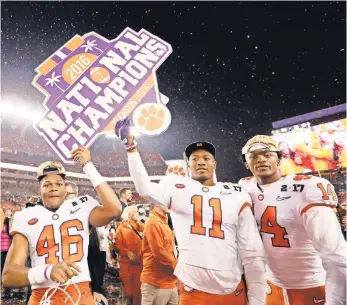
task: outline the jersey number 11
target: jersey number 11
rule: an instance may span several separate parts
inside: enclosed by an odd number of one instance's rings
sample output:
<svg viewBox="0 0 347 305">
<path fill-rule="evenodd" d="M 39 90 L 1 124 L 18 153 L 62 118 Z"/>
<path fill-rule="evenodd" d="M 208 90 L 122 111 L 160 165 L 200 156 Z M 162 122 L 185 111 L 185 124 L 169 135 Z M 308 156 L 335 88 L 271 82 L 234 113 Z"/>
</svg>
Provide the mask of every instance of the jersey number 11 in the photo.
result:
<svg viewBox="0 0 347 305">
<path fill-rule="evenodd" d="M 196 195 L 192 197 L 191 202 L 194 206 L 193 208 L 194 216 L 193 225 L 191 225 L 191 233 L 199 235 L 206 235 L 206 227 L 204 227 L 202 223 L 203 221 L 203 197 L 200 195 Z M 224 232 L 221 228 L 222 221 L 222 217 L 221 204 L 220 199 L 216 198 L 211 198 L 209 201 L 209 205 L 213 210 L 213 220 L 212 227 L 209 231 L 209 236 L 215 238 L 224 239 Z"/>
</svg>

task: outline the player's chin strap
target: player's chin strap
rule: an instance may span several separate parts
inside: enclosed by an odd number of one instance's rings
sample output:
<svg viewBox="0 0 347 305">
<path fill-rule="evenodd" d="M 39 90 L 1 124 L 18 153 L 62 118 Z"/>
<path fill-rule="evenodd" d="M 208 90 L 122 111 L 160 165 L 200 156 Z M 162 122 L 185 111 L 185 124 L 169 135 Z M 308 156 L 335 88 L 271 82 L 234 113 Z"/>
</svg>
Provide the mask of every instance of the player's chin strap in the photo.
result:
<svg viewBox="0 0 347 305">
<path fill-rule="evenodd" d="M 52 301 L 51 300 L 52 297 L 56 292 L 58 290 L 62 291 L 67 297 L 65 300 L 65 304 L 69 298 L 70 302 L 71 300 L 72 305 L 79 305 L 79 302 L 81 297 L 81 293 L 77 285 L 70 279 L 63 285 L 66 286 L 65 289 L 60 288 L 58 283 L 56 287 L 51 287 L 46 291 L 39 304 L 40 305 L 50 305 Z M 74 301 L 71 297 L 66 291 L 66 289 L 72 284 L 73 284 L 78 292 L 78 299 L 75 303 Z M 49 295 L 48 295 L 51 290 L 55 290 Z"/>
</svg>

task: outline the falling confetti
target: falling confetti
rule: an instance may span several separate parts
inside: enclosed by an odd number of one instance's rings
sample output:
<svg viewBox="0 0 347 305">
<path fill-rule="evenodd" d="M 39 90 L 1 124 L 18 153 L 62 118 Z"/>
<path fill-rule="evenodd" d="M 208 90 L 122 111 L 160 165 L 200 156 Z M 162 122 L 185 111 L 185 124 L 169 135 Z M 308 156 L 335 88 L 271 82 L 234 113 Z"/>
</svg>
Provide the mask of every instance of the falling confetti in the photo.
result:
<svg viewBox="0 0 347 305">
<path fill-rule="evenodd" d="M 138 139 L 142 149 L 152 149 L 160 152 L 165 159 L 180 158 L 186 145 L 198 139 L 208 140 L 216 144 L 218 163 L 217 172 L 219 179 L 236 181 L 248 173 L 238 158 L 241 148 L 248 138 L 258 133 L 271 134 L 272 122 L 345 102 L 345 2 L 318 2 L 313 6 L 308 2 L 285 2 L 278 7 L 269 3 L 237 2 L 202 2 L 198 4 L 191 2 L 104 2 L 102 6 L 94 2 L 2 2 L 2 101 L 8 101 L 12 95 L 18 97 L 13 103 L 29 103 L 34 107 L 42 109 L 42 95 L 31 85 L 35 68 L 76 34 L 83 34 L 92 31 L 113 40 L 126 26 L 136 30 L 143 28 L 159 36 L 172 45 L 174 51 L 157 72 L 160 91 L 170 98 L 168 106 L 172 114 L 172 123 L 168 131 L 157 137 L 143 137 Z M 97 142 L 112 151 L 112 142 L 101 137 Z"/>
</svg>

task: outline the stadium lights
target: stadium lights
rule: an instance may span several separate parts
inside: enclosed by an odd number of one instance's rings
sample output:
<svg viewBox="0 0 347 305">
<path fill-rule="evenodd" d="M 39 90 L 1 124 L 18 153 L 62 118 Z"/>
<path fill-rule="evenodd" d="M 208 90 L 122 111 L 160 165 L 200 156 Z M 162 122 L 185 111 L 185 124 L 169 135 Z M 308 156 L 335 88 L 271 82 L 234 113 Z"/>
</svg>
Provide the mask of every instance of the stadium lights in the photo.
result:
<svg viewBox="0 0 347 305">
<path fill-rule="evenodd" d="M 20 107 L 15 107 L 11 104 L 1 103 L 0 106 L 0 113 L 3 114 L 9 114 L 12 116 L 21 117 L 19 118 L 24 118 L 33 122 L 37 122 L 42 116 L 43 114 L 36 110 L 29 110 L 28 108 Z"/>
</svg>

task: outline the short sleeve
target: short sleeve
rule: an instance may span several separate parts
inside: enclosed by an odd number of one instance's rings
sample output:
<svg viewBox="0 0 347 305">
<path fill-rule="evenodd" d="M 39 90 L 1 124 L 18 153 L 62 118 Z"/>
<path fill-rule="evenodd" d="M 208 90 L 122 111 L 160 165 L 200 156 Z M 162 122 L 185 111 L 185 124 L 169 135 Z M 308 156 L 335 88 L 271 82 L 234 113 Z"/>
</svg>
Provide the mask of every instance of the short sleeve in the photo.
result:
<svg viewBox="0 0 347 305">
<path fill-rule="evenodd" d="M 22 211 L 18 212 L 16 212 L 13 216 L 13 218 L 10 227 L 10 235 L 13 236 L 18 233 L 21 234 L 27 238 L 28 238 L 27 233 L 28 232 L 27 225 L 27 221 L 24 219 Z"/>
<path fill-rule="evenodd" d="M 243 178 L 239 180 L 238 185 L 242 186 L 246 191 L 250 190 L 252 185 L 254 184 L 254 180 L 252 179 L 255 177 L 245 177 L 247 178 Z"/>
<path fill-rule="evenodd" d="M 100 206 L 101 206 L 99 202 L 92 197 L 88 195 L 83 196 L 79 197 L 79 200 L 82 201 L 84 206 L 83 207 L 85 210 L 88 216 L 95 207 Z"/>
<path fill-rule="evenodd" d="M 241 214 L 243 210 L 247 208 L 247 207 L 251 209 L 251 210 L 253 214 L 253 207 L 252 200 L 249 194 L 245 188 L 240 185 L 241 189 L 241 195 L 240 193 L 241 199 L 241 206 L 239 211 L 239 215 Z"/>
<path fill-rule="evenodd" d="M 302 216 L 308 210 L 313 207 L 318 206 L 324 206 L 333 208 L 337 206 L 337 196 L 335 192 L 334 187 L 329 181 L 323 178 L 317 177 L 312 177 L 307 180 L 301 180 L 304 181 L 304 188 L 303 193 L 304 196 L 303 201 L 300 207 L 300 212 Z"/>
</svg>

